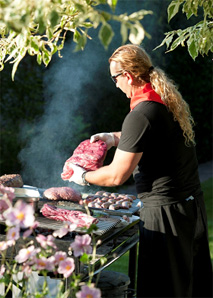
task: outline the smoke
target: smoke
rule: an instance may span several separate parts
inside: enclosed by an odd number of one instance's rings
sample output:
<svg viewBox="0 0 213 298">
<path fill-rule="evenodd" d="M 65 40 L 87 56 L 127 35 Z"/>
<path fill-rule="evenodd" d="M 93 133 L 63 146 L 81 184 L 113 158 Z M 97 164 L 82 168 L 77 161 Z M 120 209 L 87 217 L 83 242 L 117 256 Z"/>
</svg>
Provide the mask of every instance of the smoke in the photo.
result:
<svg viewBox="0 0 213 298">
<path fill-rule="evenodd" d="M 63 59 L 55 58 L 54 59 L 44 74 L 44 96 L 45 100 L 44 113 L 41 119 L 36 120 L 32 126 L 28 123 L 23 123 L 21 128 L 20 137 L 28 144 L 20 151 L 19 158 L 22 164 L 22 175 L 25 183 L 42 188 L 46 188 L 54 186 L 65 186 L 69 184 L 62 180 L 60 175 L 63 169 L 64 162 L 72 155 L 71 148 L 75 148 L 79 143 L 80 139 L 79 134 L 84 133 L 86 139 L 86 123 L 82 123 L 81 118 L 75 119 L 79 111 L 79 106 L 83 104 L 88 114 L 92 113 L 89 103 L 90 97 L 89 91 L 83 87 L 89 84 L 91 89 L 95 89 L 97 99 L 102 92 L 97 86 L 101 80 L 105 80 L 108 75 L 107 71 L 108 65 L 108 58 L 115 48 L 121 44 L 120 31 L 119 25 L 115 24 L 113 28 L 117 36 L 107 52 L 97 38 L 97 32 L 93 32 L 93 39 L 88 42 L 84 51 L 80 52 L 74 52 L 75 43 L 68 40 L 62 52 Z M 128 10 L 132 12 L 138 9 L 142 9 L 140 1 L 132 1 L 130 6 L 130 1 L 120 1 L 116 13 L 124 13 Z M 97 78 L 95 74 L 97 70 L 103 69 L 103 73 L 102 78 Z M 87 134 L 87 138 L 91 137 Z"/>
<path fill-rule="evenodd" d="M 77 121 L 75 116 L 78 112 L 79 105 L 89 99 L 87 91 L 82 87 L 89 82 L 91 88 L 98 83 L 92 79 L 97 67 L 103 67 L 106 62 L 104 49 L 101 50 L 99 44 L 91 42 L 85 51 L 79 52 L 73 52 L 75 45 L 72 43 L 66 45 L 62 53 L 63 59 L 55 59 L 49 69 L 45 71 L 44 78 L 44 88 L 45 108 L 43 116 L 32 127 L 27 123 L 23 123 L 21 131 L 21 138 L 27 140 L 27 146 L 20 151 L 19 158 L 23 167 L 23 179 L 29 183 L 38 187 L 64 186 L 65 182 L 60 178 L 64 163 L 71 155 L 71 149 L 78 141 L 78 136 L 84 129 L 84 124 L 79 117 Z M 90 114 L 89 102 L 84 104 Z"/>
</svg>

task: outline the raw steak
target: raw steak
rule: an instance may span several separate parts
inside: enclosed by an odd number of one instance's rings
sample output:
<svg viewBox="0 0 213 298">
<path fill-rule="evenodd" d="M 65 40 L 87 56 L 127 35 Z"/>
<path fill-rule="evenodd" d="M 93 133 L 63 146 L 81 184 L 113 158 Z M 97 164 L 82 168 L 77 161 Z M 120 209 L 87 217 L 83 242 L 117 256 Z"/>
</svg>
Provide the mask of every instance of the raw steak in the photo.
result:
<svg viewBox="0 0 213 298">
<path fill-rule="evenodd" d="M 23 181 L 21 175 L 17 174 L 6 174 L 0 177 L 0 185 L 2 185 L 6 187 L 23 187 Z"/>
<path fill-rule="evenodd" d="M 77 191 L 70 187 L 51 187 L 53 188 L 46 189 L 43 194 L 43 197 L 48 199 L 57 201 L 60 200 L 67 200 L 75 202 L 79 202 L 82 198 L 81 193 Z"/>
<path fill-rule="evenodd" d="M 60 177 L 64 180 L 69 180 L 71 177 L 73 173 L 72 164 L 78 165 L 88 171 L 92 171 L 97 169 L 101 167 L 103 164 L 107 151 L 107 147 L 106 143 L 100 140 L 97 141 L 91 144 L 89 139 L 80 143 L 78 147 L 74 150 L 73 154 L 65 163 L 63 168 L 63 172 Z"/>
<path fill-rule="evenodd" d="M 89 228 L 92 223 L 94 223 L 94 224 L 98 222 L 98 219 L 95 218 L 80 211 L 69 210 L 58 208 L 54 206 L 51 206 L 47 204 L 44 204 L 41 210 L 41 211 L 43 215 L 44 216 L 48 218 L 53 219 L 57 221 L 68 221 L 77 225 L 77 227 L 82 228 L 80 227 L 85 227 Z"/>
</svg>

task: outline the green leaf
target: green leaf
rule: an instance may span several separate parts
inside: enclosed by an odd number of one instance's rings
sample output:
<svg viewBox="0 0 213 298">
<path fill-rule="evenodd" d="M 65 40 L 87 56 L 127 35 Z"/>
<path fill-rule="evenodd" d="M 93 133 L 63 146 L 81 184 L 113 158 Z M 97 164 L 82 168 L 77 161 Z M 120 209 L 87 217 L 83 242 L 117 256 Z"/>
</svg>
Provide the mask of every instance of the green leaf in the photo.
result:
<svg viewBox="0 0 213 298">
<path fill-rule="evenodd" d="M 42 56 L 41 52 L 38 52 L 37 57 L 37 62 L 40 66 L 42 62 Z"/>
<path fill-rule="evenodd" d="M 46 67 L 48 65 L 51 60 L 51 54 L 48 52 L 50 51 L 44 50 L 42 52 L 42 59 Z"/>
<path fill-rule="evenodd" d="M 93 27 L 93 24 L 90 22 L 85 22 L 81 25 L 84 27 L 89 28 Z"/>
<path fill-rule="evenodd" d="M 81 262 L 85 264 L 88 263 L 89 259 L 89 256 L 85 253 L 84 252 L 80 259 Z"/>
<path fill-rule="evenodd" d="M 136 24 L 131 27 L 129 38 L 130 42 L 134 44 L 138 44 L 138 45 L 142 42 L 143 38 L 144 40 L 145 32 L 142 26 L 138 21 Z"/>
<path fill-rule="evenodd" d="M 198 50 L 195 40 L 192 40 L 191 43 L 188 44 L 188 51 L 190 55 L 193 59 L 194 61 L 198 55 Z"/>
<path fill-rule="evenodd" d="M 116 7 L 117 3 L 118 0 L 107 0 L 108 5 L 110 6 L 113 12 L 114 12 Z"/>
<path fill-rule="evenodd" d="M 55 27 L 53 26 L 57 25 L 59 19 L 59 15 L 58 15 L 57 11 L 53 10 L 52 12 L 51 10 L 50 19 L 51 27 Z"/>
<path fill-rule="evenodd" d="M 30 45 L 36 53 L 40 50 L 39 49 L 38 43 L 36 43 L 32 38 L 30 44 Z"/>
<path fill-rule="evenodd" d="M 87 41 L 87 37 L 86 34 L 82 34 L 84 35 L 81 35 L 77 37 L 77 41 L 76 41 L 73 39 L 77 44 L 75 48 L 75 52 L 81 50 L 83 50 L 85 46 Z"/>
<path fill-rule="evenodd" d="M 128 28 L 125 23 L 122 22 L 121 25 L 120 29 L 120 33 L 122 37 L 122 44 L 125 44 L 126 40 L 127 42 L 128 36 Z"/>
<path fill-rule="evenodd" d="M 168 21 L 169 23 L 171 19 L 178 13 L 180 5 L 182 4 L 182 0 L 175 0 L 171 2 L 167 9 L 168 17 Z"/>
<path fill-rule="evenodd" d="M 102 25 L 100 30 L 99 31 L 99 38 L 106 49 L 107 49 L 112 40 L 112 39 L 114 35 L 114 33 L 111 27 L 108 23 L 103 23 L 103 25 Z"/>
</svg>

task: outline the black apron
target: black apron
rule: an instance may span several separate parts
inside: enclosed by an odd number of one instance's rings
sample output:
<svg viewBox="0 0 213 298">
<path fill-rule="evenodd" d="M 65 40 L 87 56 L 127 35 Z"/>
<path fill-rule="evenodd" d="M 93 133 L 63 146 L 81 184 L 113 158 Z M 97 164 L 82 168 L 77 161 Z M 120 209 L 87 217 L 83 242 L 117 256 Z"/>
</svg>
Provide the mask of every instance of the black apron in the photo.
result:
<svg viewBox="0 0 213 298">
<path fill-rule="evenodd" d="M 152 202 L 151 198 L 141 199 L 143 203 L 140 213 L 140 237 L 138 267 L 137 292 L 137 298 L 146 297 L 212 297 L 212 271 L 207 231 L 207 221 L 204 203 L 202 194 L 199 196 L 188 200 L 184 200 L 180 202 L 168 200 Z"/>
</svg>

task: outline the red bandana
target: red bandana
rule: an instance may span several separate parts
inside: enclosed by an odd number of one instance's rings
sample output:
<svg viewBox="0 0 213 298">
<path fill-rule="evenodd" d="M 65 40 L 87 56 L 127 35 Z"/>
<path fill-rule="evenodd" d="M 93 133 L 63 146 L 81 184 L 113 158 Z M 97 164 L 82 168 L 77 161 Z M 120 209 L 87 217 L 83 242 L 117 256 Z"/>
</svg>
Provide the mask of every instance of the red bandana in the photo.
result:
<svg viewBox="0 0 213 298">
<path fill-rule="evenodd" d="M 165 105 L 166 104 L 162 101 L 160 96 L 152 89 L 151 84 L 152 83 L 147 83 L 142 89 L 138 89 L 135 93 L 131 99 L 130 103 L 130 107 L 131 111 L 135 108 L 135 106 L 139 104 L 140 102 L 145 101 L 154 101 Z"/>
</svg>

